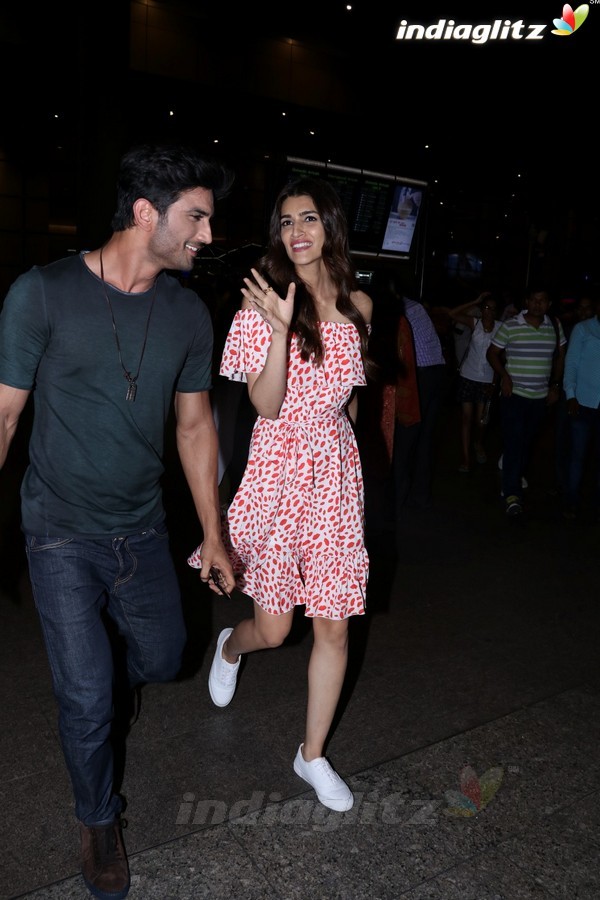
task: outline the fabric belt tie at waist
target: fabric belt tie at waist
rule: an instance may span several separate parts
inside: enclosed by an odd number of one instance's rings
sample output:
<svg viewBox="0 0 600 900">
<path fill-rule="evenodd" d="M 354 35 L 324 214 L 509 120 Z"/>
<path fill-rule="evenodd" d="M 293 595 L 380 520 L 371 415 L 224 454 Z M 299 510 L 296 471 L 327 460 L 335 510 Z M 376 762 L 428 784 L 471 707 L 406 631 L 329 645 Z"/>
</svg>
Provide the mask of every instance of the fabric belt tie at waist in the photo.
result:
<svg viewBox="0 0 600 900">
<path fill-rule="evenodd" d="M 306 439 L 312 470 L 311 477 L 314 488 L 315 482 L 314 450 L 311 441 L 311 427 L 329 419 L 333 424 L 346 416 L 344 410 L 336 409 L 303 421 L 295 421 L 281 420 L 285 434 L 283 448 L 285 461 L 284 466 L 284 482 L 286 486 L 293 482 L 296 478 L 298 473 L 298 444 L 302 438 Z"/>
</svg>

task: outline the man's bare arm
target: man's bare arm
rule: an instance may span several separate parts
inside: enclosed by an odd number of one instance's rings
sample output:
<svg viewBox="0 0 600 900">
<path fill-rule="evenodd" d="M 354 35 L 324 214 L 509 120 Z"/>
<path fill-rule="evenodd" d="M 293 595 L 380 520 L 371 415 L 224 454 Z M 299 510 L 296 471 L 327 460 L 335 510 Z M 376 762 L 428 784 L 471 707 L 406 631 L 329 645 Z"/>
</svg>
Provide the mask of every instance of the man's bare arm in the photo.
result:
<svg viewBox="0 0 600 900">
<path fill-rule="evenodd" d="M 19 389 L 0 383 L 0 468 L 2 468 L 6 460 L 9 448 L 15 433 L 21 413 L 29 397 L 30 391 Z"/>
<path fill-rule="evenodd" d="M 230 592 L 236 585 L 230 561 L 222 541 L 221 530 L 220 505 L 218 491 L 218 439 L 213 417 L 209 394 L 205 391 L 194 393 L 177 393 L 175 399 L 175 409 L 177 420 L 176 432 L 177 446 L 182 466 L 203 531 L 201 579 L 208 582 L 210 568 L 214 566 L 222 574 L 224 587 Z"/>
</svg>

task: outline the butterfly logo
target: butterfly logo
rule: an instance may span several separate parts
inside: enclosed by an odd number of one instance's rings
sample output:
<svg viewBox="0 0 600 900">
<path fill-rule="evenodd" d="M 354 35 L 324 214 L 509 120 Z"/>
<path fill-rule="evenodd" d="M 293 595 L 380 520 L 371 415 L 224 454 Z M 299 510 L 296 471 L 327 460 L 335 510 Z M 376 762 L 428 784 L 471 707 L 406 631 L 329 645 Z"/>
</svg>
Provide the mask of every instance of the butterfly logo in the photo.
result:
<svg viewBox="0 0 600 900">
<path fill-rule="evenodd" d="M 561 36 L 568 36 L 577 30 L 583 23 L 587 17 L 589 12 L 589 5 L 585 4 L 581 5 L 574 11 L 570 5 L 564 4 L 562 12 L 562 18 L 552 20 L 555 27 L 551 33 Z"/>
<path fill-rule="evenodd" d="M 466 817 L 473 816 L 484 809 L 494 797 L 499 788 L 503 778 L 504 772 L 503 768 L 497 767 L 490 768 L 479 778 L 471 766 L 465 766 L 462 770 L 459 777 L 460 791 L 449 790 L 444 793 L 449 806 L 443 811 L 447 815 Z"/>
</svg>

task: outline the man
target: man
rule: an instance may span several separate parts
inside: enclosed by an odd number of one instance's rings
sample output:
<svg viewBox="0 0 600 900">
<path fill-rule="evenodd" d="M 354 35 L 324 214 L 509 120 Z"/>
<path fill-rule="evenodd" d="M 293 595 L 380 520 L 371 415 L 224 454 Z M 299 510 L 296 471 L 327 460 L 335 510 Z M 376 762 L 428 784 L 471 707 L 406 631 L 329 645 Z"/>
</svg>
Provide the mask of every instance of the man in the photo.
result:
<svg viewBox="0 0 600 900">
<path fill-rule="evenodd" d="M 565 500 L 569 477 L 571 428 L 570 417 L 568 413 L 568 403 L 563 384 L 556 407 L 555 421 L 556 447 L 556 480 L 557 490 Z M 587 292 L 576 299 L 562 302 L 563 308 L 569 301 L 569 306 L 566 312 L 558 315 L 567 340 L 567 355 L 571 344 L 571 335 L 575 326 L 579 323 L 595 316 L 595 303 L 593 299 Z M 569 510 L 565 509 L 566 518 L 572 517 Z"/>
<path fill-rule="evenodd" d="M 432 506 L 431 488 L 432 476 L 432 448 L 434 432 L 447 387 L 447 367 L 440 340 L 431 317 L 421 302 L 403 297 L 404 309 L 413 336 L 419 411 L 419 419 L 407 425 L 397 418 L 394 431 L 393 452 L 393 465 L 396 505 L 396 519 L 401 518 L 404 505 L 423 510 L 428 509 Z M 395 296 L 403 296 L 398 291 Z"/>
<path fill-rule="evenodd" d="M 212 324 L 204 302 L 164 270 L 190 270 L 200 249 L 212 241 L 210 221 L 216 200 L 227 193 L 234 177 L 227 169 L 187 148 L 142 146 L 128 151 L 121 161 L 112 236 L 102 248 L 37 267 L 19 277 L 8 292 L 0 319 L 0 467 L 4 462 L 21 413 L 33 390 L 34 416 L 29 449 L 30 462 L 22 483 L 22 520 L 31 584 L 47 650 L 59 712 L 59 731 L 81 831 L 83 878 L 96 898 L 125 898 L 129 889 L 129 871 L 121 834 L 121 797 L 114 791 L 111 728 L 113 720 L 113 665 L 110 640 L 102 618 L 106 612 L 126 642 L 128 679 L 132 688 L 145 682 L 170 680 L 178 673 L 186 637 L 178 584 L 170 552 L 160 484 L 167 415 L 174 403 L 177 448 L 204 535 L 201 579 L 208 582 L 211 566 L 220 571 L 222 588 L 232 590 L 235 579 L 221 538 L 217 478 L 217 438 L 210 407 Z"/>
<path fill-rule="evenodd" d="M 593 500 L 595 504 L 595 516 L 600 518 L 600 301 L 588 298 L 595 313 L 591 317 L 580 320 L 573 328 L 565 360 L 564 386 L 570 430 L 570 442 L 567 472 L 565 518 L 576 518 L 580 497 L 580 488 L 585 466 L 588 447 L 592 434 L 595 440 L 594 455 L 595 492 Z"/>
<path fill-rule="evenodd" d="M 548 405 L 556 402 L 559 398 L 564 365 L 566 339 L 560 322 L 551 320 L 547 314 L 550 306 L 550 298 L 547 290 L 541 287 L 532 287 L 527 294 L 525 309 L 503 323 L 494 336 L 487 351 L 487 359 L 500 380 L 500 407 L 503 444 L 502 489 L 508 516 L 515 517 L 522 513 L 522 481 L 534 440 L 540 430 Z"/>
</svg>

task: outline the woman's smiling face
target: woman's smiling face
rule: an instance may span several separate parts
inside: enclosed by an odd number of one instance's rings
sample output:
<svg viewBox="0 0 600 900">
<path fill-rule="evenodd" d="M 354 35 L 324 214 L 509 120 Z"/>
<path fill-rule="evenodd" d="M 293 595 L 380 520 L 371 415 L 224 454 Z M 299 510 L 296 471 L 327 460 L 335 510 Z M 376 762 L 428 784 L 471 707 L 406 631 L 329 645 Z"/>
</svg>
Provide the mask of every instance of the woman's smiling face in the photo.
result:
<svg viewBox="0 0 600 900">
<path fill-rule="evenodd" d="M 311 197 L 306 195 L 288 197 L 282 204 L 280 219 L 281 237 L 287 253 L 289 257 L 295 265 L 305 265 L 321 258 L 323 246 L 325 241 L 325 230 L 320 216 Z"/>
</svg>

